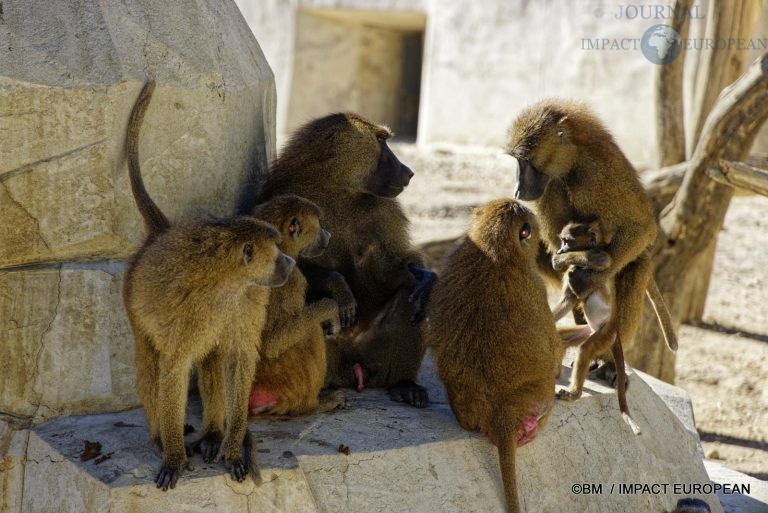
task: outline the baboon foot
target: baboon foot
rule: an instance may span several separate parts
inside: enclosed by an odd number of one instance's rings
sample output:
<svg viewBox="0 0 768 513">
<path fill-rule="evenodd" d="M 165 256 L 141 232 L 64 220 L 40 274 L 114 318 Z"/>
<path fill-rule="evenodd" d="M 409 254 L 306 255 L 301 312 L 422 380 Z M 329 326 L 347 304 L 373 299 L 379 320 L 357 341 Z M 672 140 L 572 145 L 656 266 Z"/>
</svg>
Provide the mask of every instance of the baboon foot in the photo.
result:
<svg viewBox="0 0 768 513">
<path fill-rule="evenodd" d="M 398 402 L 404 402 L 418 408 L 422 408 L 426 406 L 428 402 L 428 395 L 426 389 L 425 389 L 411 380 L 401 380 L 391 387 L 389 389 L 389 394 L 391 399 Z"/>
<path fill-rule="evenodd" d="M 568 401 L 574 401 L 580 398 L 583 392 L 567 389 L 562 389 L 557 391 L 555 395 L 556 399 Z"/>
<path fill-rule="evenodd" d="M 195 451 L 200 452 L 205 463 L 213 463 L 220 449 L 223 438 L 222 433 L 215 431 L 211 431 L 206 433 L 198 440 L 192 444 L 191 448 Z"/>
<path fill-rule="evenodd" d="M 166 492 L 169 488 L 174 489 L 181 474 L 184 469 L 190 470 L 191 468 L 186 460 L 179 463 L 163 463 L 160 470 L 155 478 L 156 487 Z"/>
</svg>

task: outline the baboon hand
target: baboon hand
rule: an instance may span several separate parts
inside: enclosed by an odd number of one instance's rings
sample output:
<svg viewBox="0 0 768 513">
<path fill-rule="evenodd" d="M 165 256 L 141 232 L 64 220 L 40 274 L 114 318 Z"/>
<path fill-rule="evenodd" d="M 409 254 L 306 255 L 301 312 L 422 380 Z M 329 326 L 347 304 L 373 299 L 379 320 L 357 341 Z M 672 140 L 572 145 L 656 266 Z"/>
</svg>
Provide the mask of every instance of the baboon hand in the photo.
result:
<svg viewBox="0 0 768 513">
<path fill-rule="evenodd" d="M 244 481 L 247 476 L 249 472 L 248 466 L 245 460 L 241 458 L 237 458 L 237 459 L 227 462 L 229 469 L 230 474 L 233 480 L 240 482 Z"/>
<path fill-rule="evenodd" d="M 322 322 L 323 331 L 326 337 L 335 337 L 341 331 L 342 325 L 339 314 L 335 316 Z"/>
<path fill-rule="evenodd" d="M 194 450 L 200 452 L 205 463 L 213 463 L 216 458 L 220 448 L 223 437 L 221 433 L 213 431 L 206 433 L 197 441 L 192 444 Z"/>
<path fill-rule="evenodd" d="M 410 321 L 415 324 L 423 320 L 426 306 L 432 287 L 436 279 L 436 273 L 416 265 L 417 264 L 409 264 L 408 269 L 417 281 L 416 286 L 408 298 L 409 302 L 414 303 L 414 311 Z"/>
<path fill-rule="evenodd" d="M 425 389 L 411 380 L 402 380 L 393 385 L 389 390 L 389 394 L 391 399 L 398 402 L 404 402 L 418 408 L 426 407 L 428 403 L 428 395 L 426 389 Z"/>
<path fill-rule="evenodd" d="M 601 271 L 610 267 L 612 260 L 610 256 L 605 250 L 593 249 L 591 250 L 581 251 L 559 252 L 552 256 L 552 267 L 557 271 L 563 271 L 569 267 L 574 266 L 597 271 Z"/>
<path fill-rule="evenodd" d="M 172 489 L 174 488 L 183 469 L 190 469 L 188 463 L 183 462 L 178 464 L 164 463 L 162 466 L 155 479 L 156 486 L 163 491 L 167 491 L 170 487 Z"/>
<path fill-rule="evenodd" d="M 344 293 L 334 298 L 338 304 L 338 316 L 341 328 L 350 328 L 356 321 L 357 302 L 349 289 L 347 289 Z"/>
</svg>

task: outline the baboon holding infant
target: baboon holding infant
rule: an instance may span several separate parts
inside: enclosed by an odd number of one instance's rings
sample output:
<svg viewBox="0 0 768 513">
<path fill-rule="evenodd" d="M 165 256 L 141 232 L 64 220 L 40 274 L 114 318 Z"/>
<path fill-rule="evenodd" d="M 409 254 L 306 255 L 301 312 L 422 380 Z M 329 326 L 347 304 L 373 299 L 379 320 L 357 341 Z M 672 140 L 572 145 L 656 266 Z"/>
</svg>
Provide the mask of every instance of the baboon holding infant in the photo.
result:
<svg viewBox="0 0 768 513">
<path fill-rule="evenodd" d="M 640 322 L 645 292 L 651 282 L 652 266 L 649 250 L 656 240 L 657 225 L 650 201 L 640 182 L 634 169 L 601 122 L 582 105 L 563 101 L 548 100 L 539 103 L 521 113 L 512 125 L 508 150 L 519 162 L 517 198 L 531 203 L 541 223 L 543 241 L 548 253 L 553 256 L 561 246 L 560 232 L 570 221 L 587 219 L 598 221 L 603 235 L 609 242 L 598 251 L 605 252 L 611 261 L 604 268 L 574 267 L 566 275 L 568 286 L 578 298 L 583 299 L 613 283 L 615 293 L 611 315 L 580 345 L 569 390 L 560 392 L 560 398 L 571 400 L 580 397 L 591 360 L 607 351 L 616 339 L 618 344 L 628 344 L 632 342 Z M 551 272 L 551 264 L 544 263 L 544 272 Z M 671 348 L 677 345 L 668 341 Z"/>
<path fill-rule="evenodd" d="M 520 512 L 516 486 L 515 456 L 516 448 L 533 440 L 538 430 L 545 425 L 554 401 L 555 381 L 560 372 L 564 348 L 548 305 L 545 285 L 537 270 L 535 262 L 539 239 L 537 223 L 531 211 L 514 200 L 499 199 L 475 210 L 471 230 L 458 248 L 449 256 L 431 294 L 423 331 L 426 343 L 433 351 L 439 376 L 445 385 L 451 407 L 463 428 L 484 433 L 498 445 L 500 465 L 508 511 Z"/>
<path fill-rule="evenodd" d="M 136 342 L 137 388 L 146 416 L 151 440 L 162 450 L 163 464 L 155 479 L 158 489 L 174 488 L 181 473 L 187 466 L 187 454 L 184 439 L 184 423 L 190 372 L 195 366 L 199 377 L 202 400 L 204 432 L 200 442 L 206 459 L 224 457 L 234 479 L 242 481 L 249 472 L 256 481 L 260 480 L 247 427 L 248 396 L 258 354 L 258 343 L 266 314 L 268 288 L 282 285 L 289 277 L 295 261 L 278 250 L 280 234 L 273 226 L 251 217 L 236 217 L 231 219 L 191 221 L 172 225 L 149 196 L 144 186 L 139 167 L 138 148 L 139 130 L 154 87 L 151 80 L 143 88 L 131 114 L 126 144 L 131 184 L 137 206 L 144 219 L 148 234 L 144 243 L 128 264 L 124 284 L 124 302 Z"/>
<path fill-rule="evenodd" d="M 312 258 L 301 258 L 299 264 L 310 285 L 309 298 L 331 297 L 339 304 L 342 330 L 328 346 L 328 382 L 332 385 L 362 389 L 364 385 L 386 387 L 393 399 L 421 407 L 427 404 L 426 390 L 414 382 L 424 354 L 418 326 L 434 274 L 422 268 L 422 259 L 410 242 L 408 220 L 396 198 L 408 184 L 413 174 L 409 168 L 401 163 L 388 146 L 389 130 L 350 113 L 330 115 L 310 122 L 296 131 L 270 169 L 260 196 L 262 202 L 276 195 L 293 194 L 306 198 L 322 208 L 321 224 L 333 234 L 327 249 L 322 255 Z M 359 266 L 361 258 L 367 262 Z"/>
</svg>

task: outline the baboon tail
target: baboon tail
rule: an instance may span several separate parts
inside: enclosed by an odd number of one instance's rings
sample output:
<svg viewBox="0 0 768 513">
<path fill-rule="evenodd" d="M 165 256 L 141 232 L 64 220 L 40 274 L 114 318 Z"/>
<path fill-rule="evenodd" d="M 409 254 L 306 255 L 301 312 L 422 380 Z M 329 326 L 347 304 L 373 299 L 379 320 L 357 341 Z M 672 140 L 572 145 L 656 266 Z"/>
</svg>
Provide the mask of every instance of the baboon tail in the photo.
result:
<svg viewBox="0 0 768 513">
<path fill-rule="evenodd" d="M 133 107 L 128 124 L 125 146 L 125 153 L 128 161 L 130 182 L 136 204 L 144 220 L 147 231 L 149 235 L 157 234 L 167 229 L 170 225 L 169 221 L 149 195 L 145 187 L 141 173 L 139 163 L 138 147 L 140 130 L 148 105 L 156 85 L 154 80 L 150 79 L 143 87 Z"/>
<path fill-rule="evenodd" d="M 670 350 L 677 351 L 678 347 L 678 343 L 674 328 L 668 308 L 658 287 L 656 281 L 652 278 L 649 282 L 646 289 L 646 293 L 653 307 L 660 324 L 664 338 Z"/>
<path fill-rule="evenodd" d="M 627 376 L 623 352 L 620 339 L 617 335 L 611 348 L 616 368 L 617 377 L 616 388 L 620 411 L 624 420 L 632 430 L 635 435 L 641 434 L 640 428 L 631 417 L 626 396 L 626 392 Z"/>
<path fill-rule="evenodd" d="M 506 500 L 508 513 L 519 513 L 520 509 L 517 487 L 516 474 L 516 464 L 517 430 L 508 430 L 512 423 L 504 422 L 497 422 L 496 436 L 498 445 L 499 461 L 504 492 Z"/>
</svg>

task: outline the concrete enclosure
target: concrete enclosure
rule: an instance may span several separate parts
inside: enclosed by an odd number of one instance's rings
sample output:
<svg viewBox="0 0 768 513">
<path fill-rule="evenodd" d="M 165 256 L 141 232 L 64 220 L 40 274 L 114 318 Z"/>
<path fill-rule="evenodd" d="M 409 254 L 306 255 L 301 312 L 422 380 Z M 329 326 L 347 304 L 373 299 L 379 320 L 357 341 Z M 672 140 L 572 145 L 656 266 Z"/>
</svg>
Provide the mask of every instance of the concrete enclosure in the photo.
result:
<svg viewBox="0 0 768 513">
<path fill-rule="evenodd" d="M 370 11 L 336 10 L 302 8 L 297 11 L 294 66 L 287 111 L 287 126 L 299 126 L 309 118 L 321 116 L 342 106 L 388 125 L 399 135 L 406 137 L 416 137 L 418 117 L 423 37 L 426 16 L 412 12 L 378 14 Z"/>
<path fill-rule="evenodd" d="M 522 108 L 544 97 L 568 97 L 587 102 L 603 118 L 632 162 L 640 168 L 655 168 L 659 156 L 656 145 L 655 80 L 658 66 L 645 58 L 639 45 L 643 34 L 650 26 L 671 20 L 621 17 L 618 4 L 585 0 L 568 2 L 549 0 L 535 2 L 451 0 L 236 0 L 274 70 L 278 94 L 277 135 L 288 133 L 311 118 L 335 111 L 351 110 L 394 128 L 395 132 L 408 138 L 415 136 L 419 145 L 440 144 L 503 146 L 509 125 Z M 706 19 L 693 19 L 691 37 L 701 37 Z M 696 66 L 694 61 L 686 62 L 687 86 L 695 81 Z M 696 2 L 698 16 L 706 16 L 709 1 Z M 623 48 L 604 47 L 603 42 L 616 40 Z M 763 136 L 756 146 L 765 149 L 768 136 Z M 753 60 L 761 52 L 753 52 L 746 58 Z M 756 38 L 765 31 L 757 29 Z"/>
</svg>

